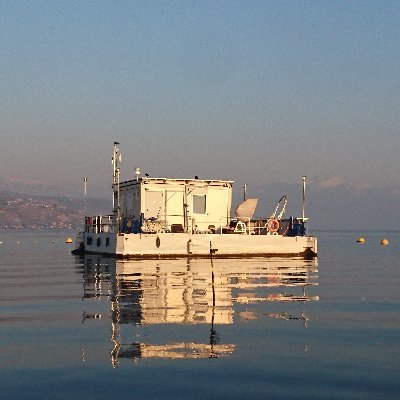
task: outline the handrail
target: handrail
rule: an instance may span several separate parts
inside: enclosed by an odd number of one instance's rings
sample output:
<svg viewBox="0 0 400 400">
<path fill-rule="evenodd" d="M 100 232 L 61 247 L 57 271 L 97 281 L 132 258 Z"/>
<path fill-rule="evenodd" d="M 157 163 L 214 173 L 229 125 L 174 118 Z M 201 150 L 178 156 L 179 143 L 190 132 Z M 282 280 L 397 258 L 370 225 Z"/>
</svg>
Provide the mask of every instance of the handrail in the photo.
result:
<svg viewBox="0 0 400 400">
<path fill-rule="evenodd" d="M 271 217 L 264 217 L 254 218 L 244 217 L 236 218 L 223 216 L 218 221 L 212 220 L 200 220 L 202 228 L 198 229 L 195 218 L 192 219 L 193 224 L 189 230 L 192 234 L 211 233 L 223 234 L 228 233 L 251 235 L 278 234 L 274 232 L 269 232 L 268 224 L 271 220 Z M 123 228 L 123 232 L 128 233 L 148 232 L 149 233 L 170 232 L 172 224 L 168 226 L 164 218 L 144 219 L 140 225 L 139 231 L 133 231 L 131 228 L 135 222 L 133 219 L 126 218 L 122 218 L 121 225 Z M 98 215 L 94 216 L 85 217 L 85 231 L 89 233 L 114 232 L 116 219 L 114 215 Z M 280 227 L 284 227 L 290 225 L 290 218 L 279 220 Z M 236 221 L 236 224 L 232 224 L 232 221 Z M 137 219 L 136 223 L 141 221 Z"/>
</svg>

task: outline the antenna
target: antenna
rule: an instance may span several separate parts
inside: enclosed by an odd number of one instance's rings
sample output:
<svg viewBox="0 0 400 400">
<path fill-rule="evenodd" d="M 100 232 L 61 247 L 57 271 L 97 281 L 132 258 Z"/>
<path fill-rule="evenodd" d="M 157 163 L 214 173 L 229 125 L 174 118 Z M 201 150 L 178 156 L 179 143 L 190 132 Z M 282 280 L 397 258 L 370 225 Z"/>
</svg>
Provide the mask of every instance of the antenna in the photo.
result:
<svg viewBox="0 0 400 400">
<path fill-rule="evenodd" d="M 112 161 L 113 169 L 113 208 L 114 224 L 117 224 L 118 233 L 120 233 L 120 222 L 121 217 L 120 212 L 120 169 L 119 164 L 121 161 L 121 156 L 120 151 L 117 147 L 119 144 L 119 142 L 114 142 L 113 151 Z"/>
<path fill-rule="evenodd" d="M 306 197 L 305 198 L 306 191 L 306 181 L 307 177 L 305 176 L 302 177 L 303 183 L 303 194 L 302 211 L 302 219 L 304 223 L 305 217 L 305 205 Z"/>
<path fill-rule="evenodd" d="M 120 202 L 120 168 L 117 168 L 116 172 L 117 174 L 117 219 L 118 229 L 118 233 L 121 233 L 121 221 Z"/>
<path fill-rule="evenodd" d="M 117 147 L 120 143 L 115 141 L 113 147 L 112 166 L 113 164 L 113 209 L 116 214 L 116 210 L 115 199 L 116 197 L 115 186 L 117 183 L 117 172 L 119 169 L 119 164 L 121 161 L 121 153 L 120 155 L 119 150 Z"/>
<path fill-rule="evenodd" d="M 118 142 L 114 142 L 113 151 L 112 161 L 113 169 L 113 184 L 117 183 L 116 170 L 117 172 L 119 162 L 121 161 L 121 155 L 119 154 L 119 150 L 116 146 L 120 144 Z"/>
<path fill-rule="evenodd" d="M 84 177 L 84 216 L 88 215 L 87 214 L 87 177 Z"/>
<path fill-rule="evenodd" d="M 140 167 L 135 167 L 135 169 L 134 173 L 136 177 L 136 180 L 137 182 L 141 173 Z"/>
</svg>

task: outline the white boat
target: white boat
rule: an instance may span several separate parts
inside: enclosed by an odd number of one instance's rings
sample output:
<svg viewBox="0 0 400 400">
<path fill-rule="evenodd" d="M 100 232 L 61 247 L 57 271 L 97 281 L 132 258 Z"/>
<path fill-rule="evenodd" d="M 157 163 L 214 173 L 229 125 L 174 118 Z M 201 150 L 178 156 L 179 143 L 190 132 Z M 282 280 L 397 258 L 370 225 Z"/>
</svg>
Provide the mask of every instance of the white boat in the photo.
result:
<svg viewBox="0 0 400 400">
<path fill-rule="evenodd" d="M 120 182 L 120 154 L 115 141 L 113 155 L 113 214 L 85 217 L 85 227 L 77 236 L 74 254 L 98 254 L 126 259 L 200 257 L 229 258 L 252 257 L 295 257 L 312 258 L 317 256 L 317 238 L 306 233 L 304 210 L 305 177 L 303 177 L 303 216 L 298 218 L 283 218 L 286 204 L 286 196 L 281 198 L 273 214 L 265 218 L 253 218 L 258 199 L 247 199 L 236 208 L 234 215 L 231 215 L 233 180 L 185 179 L 157 178 L 141 175 L 139 167 L 135 169 L 135 177 L 131 180 Z"/>
</svg>

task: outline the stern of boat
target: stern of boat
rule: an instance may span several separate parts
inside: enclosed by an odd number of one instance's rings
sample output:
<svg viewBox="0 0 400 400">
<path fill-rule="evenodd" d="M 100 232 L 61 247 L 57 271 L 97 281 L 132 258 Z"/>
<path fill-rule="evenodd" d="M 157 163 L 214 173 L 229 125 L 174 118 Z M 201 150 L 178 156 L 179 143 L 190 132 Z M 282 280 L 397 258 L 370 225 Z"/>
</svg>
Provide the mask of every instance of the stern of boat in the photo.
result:
<svg viewBox="0 0 400 400">
<path fill-rule="evenodd" d="M 84 254 L 85 250 L 84 239 L 84 232 L 80 231 L 78 231 L 76 235 L 75 242 L 75 247 L 73 251 L 72 250 L 72 254 Z"/>
</svg>

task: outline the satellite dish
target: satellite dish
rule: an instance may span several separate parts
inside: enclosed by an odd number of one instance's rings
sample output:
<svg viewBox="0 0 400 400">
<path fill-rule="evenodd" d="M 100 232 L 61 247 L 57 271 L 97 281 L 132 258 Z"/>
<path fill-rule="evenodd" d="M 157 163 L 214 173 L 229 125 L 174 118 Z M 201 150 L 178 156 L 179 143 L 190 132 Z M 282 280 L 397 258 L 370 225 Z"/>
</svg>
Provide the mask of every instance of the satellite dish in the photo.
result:
<svg viewBox="0 0 400 400">
<path fill-rule="evenodd" d="M 235 211 L 235 215 L 238 220 L 245 222 L 252 218 L 254 214 L 258 201 L 258 199 L 248 199 L 243 202 L 239 204 Z"/>
</svg>

